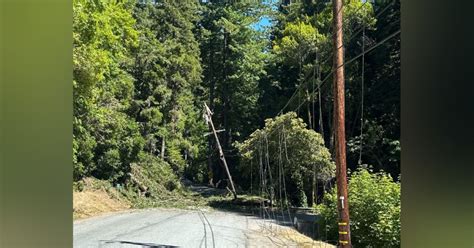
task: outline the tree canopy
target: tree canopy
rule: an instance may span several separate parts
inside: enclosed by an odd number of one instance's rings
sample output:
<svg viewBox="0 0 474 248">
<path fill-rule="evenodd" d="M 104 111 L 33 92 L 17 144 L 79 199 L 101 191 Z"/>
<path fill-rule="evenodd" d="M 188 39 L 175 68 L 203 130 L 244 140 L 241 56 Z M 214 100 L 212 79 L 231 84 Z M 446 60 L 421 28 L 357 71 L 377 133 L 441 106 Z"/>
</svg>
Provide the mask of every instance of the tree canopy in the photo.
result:
<svg viewBox="0 0 474 248">
<path fill-rule="evenodd" d="M 128 185 L 133 178 L 154 186 L 153 197 L 180 187 L 178 180 L 184 178 L 200 183 L 225 181 L 227 176 L 220 161 L 216 142 L 203 117 L 204 102 L 213 111 L 212 120 L 232 174 L 239 190 L 255 194 L 264 190 L 262 197 L 295 206 L 322 204 L 334 207 L 330 192 L 323 201 L 324 192 L 333 190 L 335 167 L 331 153 L 334 148 L 332 65 L 332 4 L 327 0 L 303 1 L 258 2 L 215 0 L 198 1 L 148 0 L 73 0 L 73 175 L 76 182 L 88 177 L 106 180 L 115 185 Z M 355 217 L 354 234 L 360 245 L 390 243 L 393 247 L 399 244 L 399 184 L 389 178 L 399 179 L 400 170 L 400 37 L 391 35 L 399 29 L 400 2 L 346 0 L 344 4 L 343 32 L 344 36 L 346 117 L 347 167 L 353 171 L 350 188 L 351 212 Z M 288 193 L 288 198 L 278 194 L 283 186 Z M 323 212 L 330 219 L 331 208 L 325 208 Z M 374 171 L 358 170 L 368 164 Z M 269 22 L 269 26 L 261 27 L 262 20 Z M 375 215 L 370 211 L 388 211 Z M 380 199 L 378 195 L 385 195 L 387 199 Z"/>
</svg>

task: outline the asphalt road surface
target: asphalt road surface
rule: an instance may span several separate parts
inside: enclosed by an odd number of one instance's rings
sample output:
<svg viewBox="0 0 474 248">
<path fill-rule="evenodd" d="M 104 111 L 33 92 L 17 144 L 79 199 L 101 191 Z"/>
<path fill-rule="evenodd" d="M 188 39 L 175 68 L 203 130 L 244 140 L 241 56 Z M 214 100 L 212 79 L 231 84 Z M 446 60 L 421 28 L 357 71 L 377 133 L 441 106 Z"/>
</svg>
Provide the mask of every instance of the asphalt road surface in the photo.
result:
<svg viewBox="0 0 474 248">
<path fill-rule="evenodd" d="M 119 248 L 124 247 L 136 248 L 141 247 L 247 247 L 297 247 L 296 243 L 280 236 L 281 230 L 288 230 L 289 227 L 279 225 L 265 221 L 255 216 L 229 212 L 216 211 L 151 209 L 127 212 L 96 217 L 74 222 L 74 247 L 79 248 L 100 247 L 104 248 L 115 247 Z"/>
</svg>

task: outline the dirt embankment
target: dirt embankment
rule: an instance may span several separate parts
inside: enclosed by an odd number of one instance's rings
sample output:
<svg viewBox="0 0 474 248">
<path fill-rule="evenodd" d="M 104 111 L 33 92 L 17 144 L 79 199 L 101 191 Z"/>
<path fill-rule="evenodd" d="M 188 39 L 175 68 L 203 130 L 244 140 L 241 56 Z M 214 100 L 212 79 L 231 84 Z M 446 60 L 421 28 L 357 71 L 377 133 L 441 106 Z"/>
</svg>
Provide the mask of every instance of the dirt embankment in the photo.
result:
<svg viewBox="0 0 474 248">
<path fill-rule="evenodd" d="M 112 188 L 99 186 L 95 180 L 91 179 L 90 180 L 86 179 L 83 186 L 81 191 L 73 190 L 73 216 L 74 220 L 79 219 L 95 216 L 106 213 L 121 211 L 126 210 L 131 208 L 131 203 L 119 196 L 119 193 Z"/>
</svg>

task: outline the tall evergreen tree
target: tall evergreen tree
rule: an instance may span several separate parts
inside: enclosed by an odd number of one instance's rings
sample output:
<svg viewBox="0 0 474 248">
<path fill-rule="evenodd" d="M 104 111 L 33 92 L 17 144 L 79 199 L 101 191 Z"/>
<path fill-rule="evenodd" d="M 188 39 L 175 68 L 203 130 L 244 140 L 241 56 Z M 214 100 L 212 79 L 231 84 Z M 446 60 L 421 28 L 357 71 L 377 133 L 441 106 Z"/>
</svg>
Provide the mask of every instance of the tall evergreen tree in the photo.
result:
<svg viewBox="0 0 474 248">
<path fill-rule="evenodd" d="M 134 116 L 142 125 L 142 133 L 146 139 L 146 150 L 149 154 L 159 156 L 169 162 L 178 173 L 183 173 L 188 157 L 197 157 L 202 140 L 195 137 L 201 137 L 204 123 L 200 119 L 200 102 L 201 69 L 199 47 L 193 32 L 195 24 L 198 20 L 198 3 L 194 1 L 159 1 L 152 3 L 138 3 L 135 9 L 135 16 L 137 20 L 137 27 L 142 31 L 139 48 L 136 53 L 136 62 L 133 72 L 136 79 L 136 94 Z"/>
<path fill-rule="evenodd" d="M 258 99 L 260 94 L 258 85 L 261 77 L 265 74 L 264 67 L 265 59 L 267 55 L 263 52 L 265 48 L 265 40 L 261 30 L 257 30 L 252 26 L 259 21 L 264 12 L 263 5 L 242 1 L 231 2 L 227 1 L 209 1 L 204 3 L 203 18 L 200 23 L 201 31 L 201 55 L 204 68 L 204 80 L 210 108 L 214 113 L 214 121 L 217 129 L 224 129 L 221 139 L 224 151 L 232 158 L 236 154 L 232 144 L 235 140 L 241 140 L 257 127 L 258 115 Z M 216 180 L 224 179 L 225 175 L 220 166 L 212 166 L 217 160 L 209 157 L 209 168 L 215 173 L 212 177 Z M 236 159 L 230 159 L 230 166 L 232 171 L 238 162 Z M 213 147 L 213 142 L 210 136 L 209 146 Z M 215 153 L 212 147 L 208 153 Z"/>
</svg>

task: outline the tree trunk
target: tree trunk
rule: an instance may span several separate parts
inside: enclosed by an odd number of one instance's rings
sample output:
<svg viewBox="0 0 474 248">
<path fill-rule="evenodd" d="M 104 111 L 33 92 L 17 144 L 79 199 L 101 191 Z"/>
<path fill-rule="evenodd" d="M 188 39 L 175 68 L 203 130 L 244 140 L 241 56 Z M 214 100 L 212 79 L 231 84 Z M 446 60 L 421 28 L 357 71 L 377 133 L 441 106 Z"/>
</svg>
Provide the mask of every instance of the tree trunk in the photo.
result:
<svg viewBox="0 0 474 248">
<path fill-rule="evenodd" d="M 162 137 L 161 153 L 161 157 L 164 161 L 165 151 L 165 137 Z"/>
<path fill-rule="evenodd" d="M 312 102 L 311 99 L 308 89 L 307 88 L 306 93 L 308 102 L 307 107 L 307 113 L 308 117 L 309 129 L 313 129 L 312 121 L 311 108 L 311 106 L 310 108 Z"/>
<path fill-rule="evenodd" d="M 318 93 L 319 109 L 319 120 L 320 132 L 323 139 L 324 141 L 325 134 L 324 136 L 323 119 L 322 110 L 322 106 L 321 91 L 319 87 Z"/>
<path fill-rule="evenodd" d="M 225 131 L 223 146 L 225 148 L 227 148 L 228 136 L 229 129 L 228 128 L 228 96 L 226 87 L 223 87 L 228 83 L 226 82 L 227 76 L 227 67 L 226 63 L 227 57 L 227 33 L 228 32 L 224 31 L 223 61 L 223 65 L 222 86 L 222 91 L 223 111 L 223 124 Z"/>
<path fill-rule="evenodd" d="M 215 88 L 214 71 L 214 62 L 213 60 L 214 56 L 214 52 L 212 44 L 212 38 L 209 42 L 209 55 L 208 53 L 209 59 L 209 83 L 210 81 L 209 90 L 209 106 L 212 112 L 214 109 Z M 213 155 L 213 140 L 211 135 L 209 135 L 208 138 L 208 162 L 207 160 L 208 166 L 208 181 L 210 185 L 213 185 L 214 173 L 212 163 L 213 165 L 212 153 Z M 210 126 L 209 128 L 209 132 L 213 132 Z"/>
<path fill-rule="evenodd" d="M 317 184 L 316 179 L 317 181 L 316 174 L 316 167 L 317 166 L 313 165 L 313 171 L 312 188 L 312 205 L 314 206 L 317 202 Z"/>
</svg>

